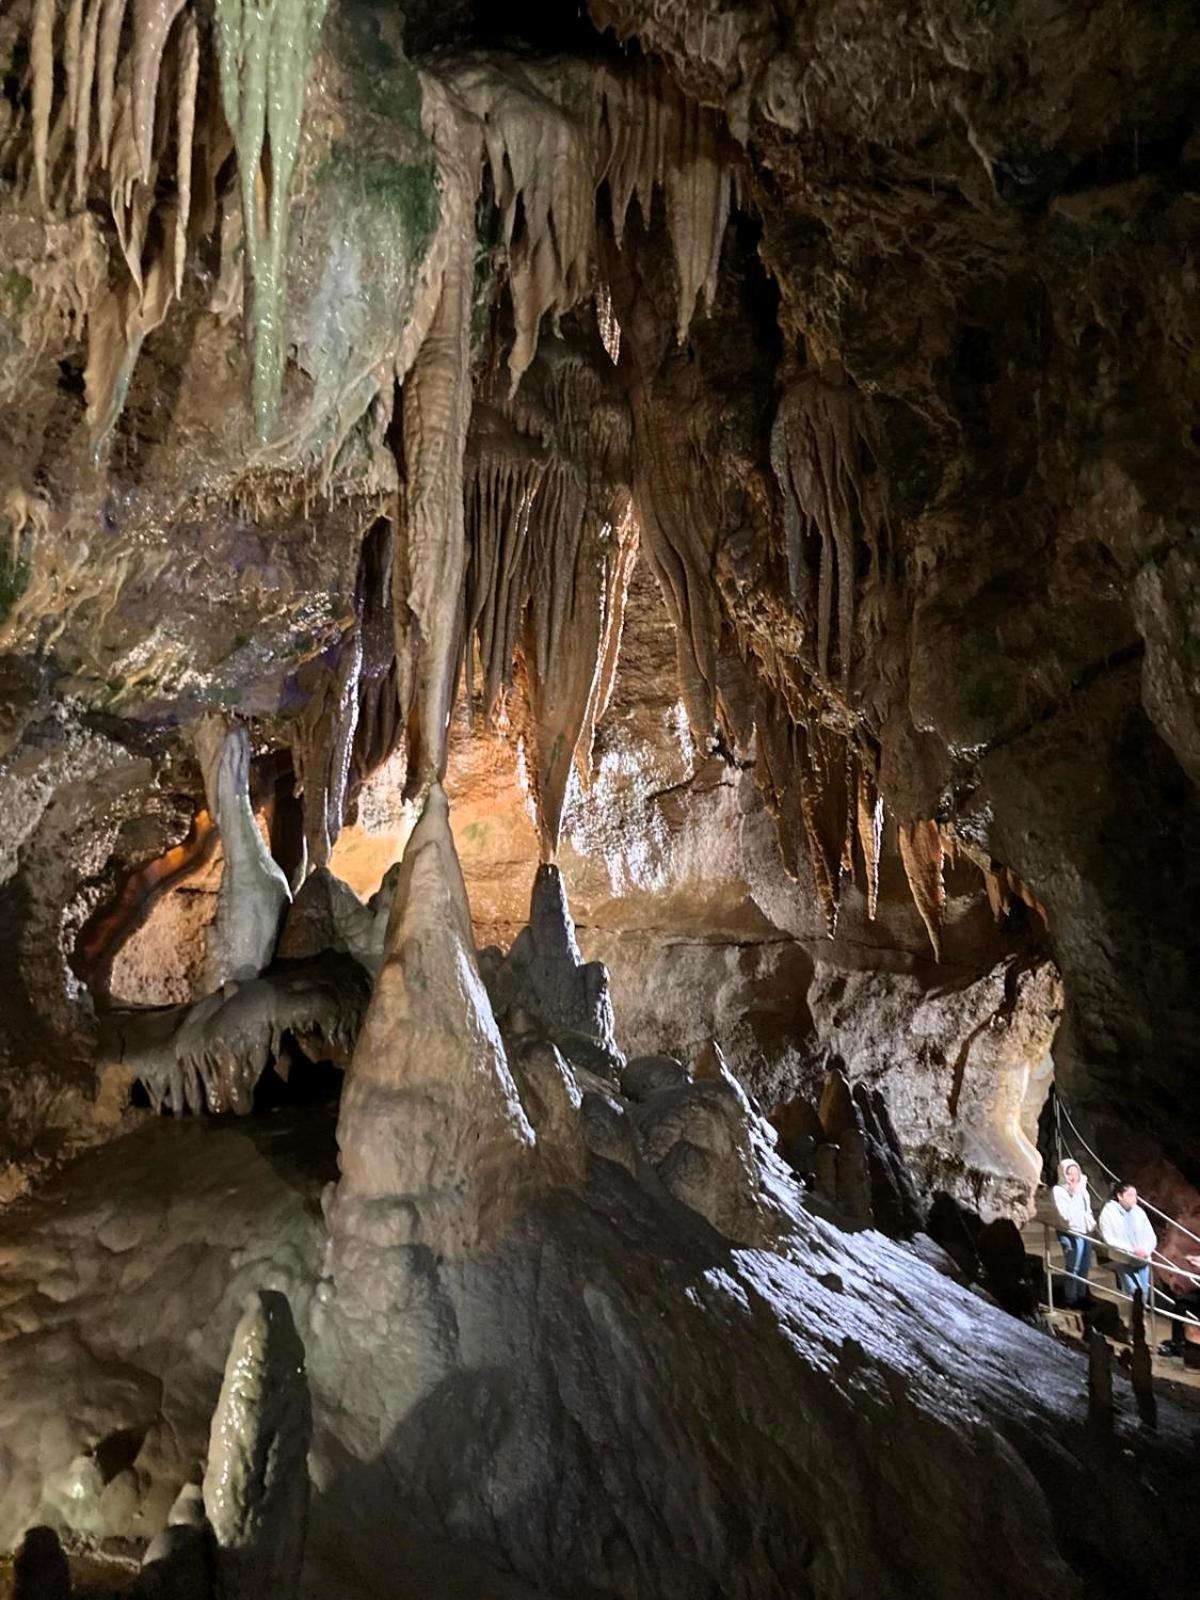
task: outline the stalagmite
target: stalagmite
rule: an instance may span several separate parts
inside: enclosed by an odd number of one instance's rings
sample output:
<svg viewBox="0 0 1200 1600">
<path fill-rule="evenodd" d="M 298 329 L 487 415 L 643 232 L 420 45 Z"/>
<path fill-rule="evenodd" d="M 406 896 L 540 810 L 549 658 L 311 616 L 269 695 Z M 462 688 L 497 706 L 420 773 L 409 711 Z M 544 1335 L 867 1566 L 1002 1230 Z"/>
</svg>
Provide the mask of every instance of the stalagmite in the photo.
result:
<svg viewBox="0 0 1200 1600">
<path fill-rule="evenodd" d="M 311 1405 L 305 1370 L 305 1353 L 285 1294 L 265 1289 L 249 1296 L 232 1340 L 217 1408 L 213 1415 L 203 1487 L 204 1506 L 217 1541 L 218 1600 L 255 1600 L 264 1595 L 293 1600 L 297 1593 L 304 1550 L 310 1492 L 307 1459 L 312 1433 Z"/>
<path fill-rule="evenodd" d="M 387 935 L 385 959 L 344 1088 L 338 1125 L 341 1178 L 329 1218 L 335 1271 L 353 1274 L 359 1248 L 422 1243 L 449 1254 L 472 1249 L 500 1234 L 532 1180 L 535 1137 L 522 1108 L 476 960 L 469 909 L 442 790 L 434 784 L 404 852 Z"/>
<path fill-rule="evenodd" d="M 1146 1335 L 1146 1307 L 1142 1291 L 1139 1287 L 1134 1292 L 1131 1313 L 1131 1383 L 1139 1416 L 1143 1424 L 1152 1429 L 1157 1426 L 1157 1401 L 1154 1390 L 1152 1366 L 1152 1355 Z"/>
<path fill-rule="evenodd" d="M 276 949 L 283 912 L 291 897 L 285 876 L 270 854 L 254 819 L 249 796 L 250 746 L 244 726 L 225 727 L 220 718 L 210 717 L 198 724 L 195 741 L 204 777 L 208 809 L 220 830 L 225 865 L 205 963 L 205 991 L 215 990 L 230 979 L 254 978 L 265 969 Z"/>
<path fill-rule="evenodd" d="M 1093 1327 L 1088 1330 L 1087 1340 L 1088 1354 L 1088 1422 L 1099 1429 L 1106 1431 L 1111 1430 L 1113 1419 L 1113 1396 L 1111 1354 L 1108 1342 L 1099 1330 Z"/>
<path fill-rule="evenodd" d="M 69 1564 L 57 1533 L 47 1526 L 36 1526 L 27 1531 L 13 1560 L 12 1573 L 12 1600 L 71 1600 L 72 1584 Z"/>
<path fill-rule="evenodd" d="M 908 824 L 900 824 L 898 831 L 900 853 L 914 901 L 927 930 L 936 960 L 940 958 L 940 940 L 942 919 L 945 903 L 945 889 L 943 875 L 944 851 L 941 832 L 936 821 L 923 820 Z"/>
<path fill-rule="evenodd" d="M 571 1060 L 590 1069 L 615 1074 L 624 1062 L 616 1042 L 608 974 L 601 962 L 584 962 L 579 950 L 561 873 L 555 865 L 542 864 L 535 875 L 528 925 L 520 931 L 506 957 L 486 974 L 495 1015 L 503 1024 L 511 1013 L 520 1011 L 532 1018 Z"/>
</svg>

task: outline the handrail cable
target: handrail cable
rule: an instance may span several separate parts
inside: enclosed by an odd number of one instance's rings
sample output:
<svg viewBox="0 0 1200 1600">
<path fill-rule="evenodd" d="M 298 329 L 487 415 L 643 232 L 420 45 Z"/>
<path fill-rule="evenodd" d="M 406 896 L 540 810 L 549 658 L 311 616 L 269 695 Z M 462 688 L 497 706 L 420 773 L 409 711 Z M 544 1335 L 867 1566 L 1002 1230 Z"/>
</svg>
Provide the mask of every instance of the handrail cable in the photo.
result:
<svg viewBox="0 0 1200 1600">
<path fill-rule="evenodd" d="M 1188 1326 L 1200 1327 L 1200 1319 L 1187 1312 L 1182 1313 L 1169 1311 L 1154 1301 L 1159 1292 L 1152 1282 L 1150 1296 L 1145 1302 L 1148 1311 L 1152 1309 L 1155 1315 Z M 1082 1233 L 1076 1230 L 1043 1221 L 1041 1223 L 1046 1244 L 1050 1233 L 1063 1234 L 1082 1239 L 1093 1244 L 1097 1242 L 1094 1236 Z M 1097 1287 L 1087 1276 L 1066 1270 L 1065 1261 L 1062 1267 L 1054 1269 L 1054 1275 L 1082 1283 L 1090 1288 Z M 1106 1287 L 1104 1293 L 1133 1304 L 1133 1297 L 1119 1289 Z M 1118 1247 L 1105 1246 L 1106 1250 L 1118 1248 L 1118 1253 L 1125 1255 Z M 1128 1255 L 1127 1260 L 1139 1259 Z"/>
<path fill-rule="evenodd" d="M 1054 1092 L 1055 1130 L 1056 1144 L 1059 1160 L 1063 1159 L 1064 1141 L 1061 1130 L 1061 1118 L 1064 1116 L 1076 1139 L 1092 1160 L 1114 1183 L 1122 1180 L 1091 1148 L 1084 1139 L 1065 1105 L 1056 1086 Z M 1200 1245 L 1200 1236 L 1150 1202 L 1139 1196 L 1139 1201 L 1144 1208 Z M 1171 1271 L 1178 1276 L 1200 1283 L 1200 1278 L 1194 1273 L 1176 1263 L 1162 1251 L 1156 1248 L 1153 1254 Z"/>
</svg>

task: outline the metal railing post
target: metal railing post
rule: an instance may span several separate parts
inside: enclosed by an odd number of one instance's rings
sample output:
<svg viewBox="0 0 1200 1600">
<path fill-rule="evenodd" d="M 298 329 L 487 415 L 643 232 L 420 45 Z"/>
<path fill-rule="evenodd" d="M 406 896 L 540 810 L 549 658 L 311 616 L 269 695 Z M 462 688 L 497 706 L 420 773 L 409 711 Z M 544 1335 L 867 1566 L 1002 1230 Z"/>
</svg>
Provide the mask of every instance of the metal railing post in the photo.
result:
<svg viewBox="0 0 1200 1600">
<path fill-rule="evenodd" d="M 1054 1307 L 1049 1238 L 1050 1228 L 1043 1222 L 1043 1236 L 1044 1262 L 1046 1277 L 1047 1303 L 1049 1312 L 1053 1315 Z"/>
</svg>

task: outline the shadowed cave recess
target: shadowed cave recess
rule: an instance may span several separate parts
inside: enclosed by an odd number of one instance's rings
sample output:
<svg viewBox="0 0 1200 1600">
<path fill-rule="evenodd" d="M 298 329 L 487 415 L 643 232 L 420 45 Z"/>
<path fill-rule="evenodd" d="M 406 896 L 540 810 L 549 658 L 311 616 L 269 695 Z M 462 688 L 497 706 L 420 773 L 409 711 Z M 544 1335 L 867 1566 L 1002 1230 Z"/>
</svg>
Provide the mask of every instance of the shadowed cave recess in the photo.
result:
<svg viewBox="0 0 1200 1600">
<path fill-rule="evenodd" d="M 1063 1153 L 1132 1181 L 1161 1208 L 1159 1245 L 1182 1261 L 1200 1225 L 1200 41 L 1193 0 L 789 0 L 595 0 L 534 8 L 432 0 L 8 0 L 0 14 L 0 1596 L 388 1600 L 1111 1600 L 1172 1595 L 1200 1569 L 1199 1362 L 1158 1362 L 1138 1306 L 1055 1307 L 1038 1226 Z"/>
</svg>

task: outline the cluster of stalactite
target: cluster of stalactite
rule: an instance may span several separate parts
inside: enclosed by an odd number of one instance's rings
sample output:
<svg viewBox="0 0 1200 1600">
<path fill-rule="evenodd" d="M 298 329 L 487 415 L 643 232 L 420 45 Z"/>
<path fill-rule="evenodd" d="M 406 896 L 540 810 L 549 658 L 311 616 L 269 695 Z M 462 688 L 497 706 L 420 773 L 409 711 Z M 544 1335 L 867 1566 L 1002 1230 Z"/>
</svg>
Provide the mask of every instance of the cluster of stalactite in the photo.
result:
<svg viewBox="0 0 1200 1600">
<path fill-rule="evenodd" d="M 395 539 L 391 521 L 380 517 L 363 540 L 354 600 L 354 616 L 344 631 L 324 654 L 303 666 L 296 675 L 304 703 L 291 725 L 289 737 L 295 788 L 303 801 L 303 852 L 298 878 L 327 865 L 348 810 L 361 784 L 403 745 L 404 731 L 397 691 L 397 666 L 391 595 Z"/>
<path fill-rule="evenodd" d="M 835 364 L 803 368 L 782 391 L 771 439 L 792 609 L 808 658 L 774 674 L 755 715 L 746 685 L 763 663 L 723 606 L 716 576 L 721 535 L 711 404 L 681 344 L 701 301 L 711 307 L 740 167 L 721 119 L 689 98 L 654 64 L 479 57 L 420 74 L 422 122 L 437 167 L 439 217 L 395 363 L 403 410 L 397 448 L 402 483 L 386 560 L 377 552 L 338 650 L 312 667 L 292 746 L 305 805 L 306 867 L 326 863 L 357 778 L 406 739 L 411 793 L 444 774 L 451 709 L 460 684 L 486 718 L 506 721 L 526 740 L 546 858 L 556 850 L 572 765 L 586 783 L 594 727 L 613 683 L 626 584 L 639 545 L 660 586 L 676 629 L 681 692 L 695 736 L 708 748 L 745 746 L 756 724 L 763 787 L 779 818 L 785 864 L 797 871 L 802 840 L 831 932 L 843 881 L 861 870 L 873 915 L 882 829 L 874 742 L 849 710 L 852 672 L 887 583 L 888 509 L 871 404 Z M 99 445 L 117 417 L 141 343 L 182 293 L 189 245 L 220 227 L 222 268 L 212 304 L 234 303 L 227 267 L 241 257 L 252 358 L 251 414 L 260 439 L 272 433 L 285 360 L 287 226 L 304 100 L 328 0 L 217 0 L 210 14 L 191 0 L 28 0 L 28 124 L 6 134 L 31 193 L 49 216 L 80 211 L 102 193 L 119 243 L 124 276 L 89 278 L 87 387 L 92 434 Z M 506 376 L 493 363 L 476 383 L 472 329 L 480 200 L 494 217 L 495 261 L 511 314 Z M 901 855 L 936 952 L 943 903 L 941 834 L 933 822 L 900 828 Z M 625 250 L 635 200 L 644 236 L 657 227 L 673 272 L 672 309 L 648 330 L 644 288 Z M 218 193 L 217 173 L 233 157 L 242 215 Z"/>
<path fill-rule="evenodd" d="M 595 726 L 607 704 L 614 681 L 626 593 L 636 554 L 636 530 L 630 498 L 630 418 L 594 321 L 584 316 L 575 322 L 572 338 L 543 339 L 516 395 L 493 392 L 478 400 L 468 450 L 465 489 L 469 559 L 466 596 L 466 687 L 472 701 L 493 724 L 501 717 L 524 732 L 533 747 L 533 774 L 543 853 L 548 859 L 557 847 L 572 763 L 587 784 Z M 518 679 L 526 704 L 513 704 L 512 692 Z"/>
<path fill-rule="evenodd" d="M 611 676 L 631 527 L 615 459 L 627 450 L 628 425 L 620 405 L 591 405 L 598 362 L 549 341 L 529 393 L 517 389 L 533 364 L 546 314 L 557 324 L 579 304 L 600 302 L 594 340 L 600 360 L 615 347 L 610 299 L 599 273 L 602 186 L 608 187 L 610 233 L 618 242 L 633 197 L 648 217 L 661 189 L 677 272 L 677 332 L 684 333 L 702 290 L 712 298 L 733 185 L 732 165 L 720 148 L 719 125 L 646 68 L 623 73 L 571 63 L 506 64 L 478 61 L 456 67 L 431 126 L 451 195 L 446 213 L 462 220 L 449 239 L 435 317 L 404 388 L 404 449 L 408 535 L 396 606 L 401 687 L 415 694 L 418 740 L 412 754 L 418 786 L 444 772 L 447 724 L 460 657 L 472 635 L 478 642 L 484 707 L 494 713 L 520 643 L 537 753 L 543 847 L 549 855 L 556 844 L 568 774 L 586 726 L 593 726 Z M 470 391 L 467 290 L 472 263 L 464 250 L 484 169 L 499 216 L 514 330 L 509 356 L 509 409 L 495 388 L 483 396 L 501 431 L 516 434 L 511 449 L 466 451 Z M 455 602 L 468 557 L 463 518 L 464 482 L 472 513 L 471 578 L 464 616 Z"/>
<path fill-rule="evenodd" d="M 859 590 L 867 600 L 883 586 L 888 523 L 887 502 L 879 466 L 880 442 L 870 406 L 837 362 L 804 373 L 787 388 L 779 405 L 771 439 L 772 463 L 783 498 L 789 588 L 796 611 L 815 616 L 815 661 L 820 676 L 828 682 L 835 639 L 841 686 L 848 690 L 854 657 Z M 859 553 L 865 549 L 869 565 L 861 580 Z"/>
<path fill-rule="evenodd" d="M 502 74 L 491 64 L 467 64 L 454 75 L 454 88 L 482 124 L 487 163 L 506 251 L 516 330 L 508 362 L 514 389 L 533 358 L 544 315 L 557 318 L 594 292 L 597 249 L 597 192 L 606 184 L 612 230 L 619 248 L 632 200 L 650 217 L 656 192 L 662 193 L 678 284 L 676 331 L 684 339 L 701 294 L 711 306 L 737 174 L 720 119 L 682 94 L 662 70 L 640 63 L 618 71 L 606 65 L 562 61 L 508 65 Z"/>
<path fill-rule="evenodd" d="M 252 404 L 256 431 L 265 440 L 273 426 L 284 361 L 286 262 L 291 181 L 299 151 L 304 97 L 328 0 L 216 0 L 211 16 L 193 0 L 30 0 L 28 24 L 28 182 L 47 215 L 81 211 L 98 192 L 105 196 L 126 270 L 117 283 L 96 282 L 87 294 L 89 419 L 96 445 L 101 445 L 119 414 L 142 343 L 182 295 L 189 242 L 210 235 L 218 219 L 217 175 L 232 147 L 237 153 L 253 370 Z"/>
<path fill-rule="evenodd" d="M 798 720 L 779 693 L 765 686 L 759 690 L 756 711 L 760 787 L 775 817 L 785 867 L 794 877 L 801 874 L 801 853 L 806 854 L 829 936 L 834 936 L 843 886 L 855 879 L 862 885 L 870 919 L 877 913 L 884 808 L 877 786 L 875 753 L 867 746 L 824 724 L 816 714 Z"/>
<path fill-rule="evenodd" d="M 89 200 L 102 195 L 113 223 L 124 271 L 114 277 L 80 269 L 80 306 L 88 321 L 87 393 L 90 425 L 96 443 L 102 442 L 119 413 L 141 345 L 182 292 L 189 237 L 209 231 L 216 213 L 216 174 L 228 148 L 228 132 L 201 90 L 203 18 L 194 0 L 32 0 L 28 10 L 28 126 L 10 129 L 20 178 L 49 217 L 83 211 Z"/>
</svg>

